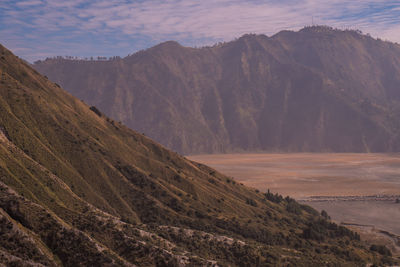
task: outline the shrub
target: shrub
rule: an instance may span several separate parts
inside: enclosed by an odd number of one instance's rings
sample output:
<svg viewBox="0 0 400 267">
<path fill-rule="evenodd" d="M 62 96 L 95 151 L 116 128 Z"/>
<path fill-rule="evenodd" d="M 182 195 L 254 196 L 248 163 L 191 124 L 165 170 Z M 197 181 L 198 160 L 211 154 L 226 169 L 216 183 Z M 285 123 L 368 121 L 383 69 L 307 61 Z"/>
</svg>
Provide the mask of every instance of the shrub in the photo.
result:
<svg viewBox="0 0 400 267">
<path fill-rule="evenodd" d="M 246 204 L 256 207 L 258 206 L 257 202 L 252 199 L 247 198 L 246 200 Z"/>
<path fill-rule="evenodd" d="M 102 117 L 102 113 L 94 106 L 91 106 L 90 109 L 92 111 L 100 117 Z"/>
<path fill-rule="evenodd" d="M 286 207 L 286 210 L 291 213 L 293 213 L 299 215 L 301 214 L 301 208 L 300 204 L 299 204 L 295 201 L 289 201 Z"/>
<path fill-rule="evenodd" d="M 276 193 L 276 194 L 271 193 L 269 189 L 268 189 L 266 193 L 264 194 L 266 199 L 272 202 L 277 203 L 281 203 L 279 202 L 283 201 L 283 197 L 280 195 Z"/>
<path fill-rule="evenodd" d="M 321 211 L 321 216 L 326 219 L 330 219 L 330 217 L 329 217 L 327 212 L 324 210 Z"/>
<path fill-rule="evenodd" d="M 390 250 L 384 245 L 377 245 L 373 244 L 372 246 L 371 244 L 370 250 L 378 253 L 384 256 L 392 256 L 392 254 Z"/>
</svg>

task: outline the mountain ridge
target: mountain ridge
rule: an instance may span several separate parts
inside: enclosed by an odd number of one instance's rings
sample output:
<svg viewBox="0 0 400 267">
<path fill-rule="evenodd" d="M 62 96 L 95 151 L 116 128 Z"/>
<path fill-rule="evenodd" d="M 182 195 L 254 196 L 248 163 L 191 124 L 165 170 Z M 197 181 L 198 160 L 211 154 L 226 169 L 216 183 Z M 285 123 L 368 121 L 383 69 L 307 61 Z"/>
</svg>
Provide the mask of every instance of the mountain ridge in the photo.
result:
<svg viewBox="0 0 400 267">
<path fill-rule="evenodd" d="M 400 45 L 373 39 L 356 31 L 341 31 L 326 27 L 309 27 L 297 32 L 283 31 L 271 36 L 247 34 L 234 41 L 210 47 L 196 48 L 184 47 L 172 40 L 118 60 L 81 62 L 72 60 L 50 59 L 38 62 L 33 66 L 39 71 L 64 87 L 75 96 L 98 108 L 111 117 L 147 135 L 169 148 L 184 154 L 192 154 L 251 151 L 286 152 L 395 152 L 400 150 L 400 126 L 395 118 L 400 114 L 400 94 L 397 89 L 400 84 Z"/>
<path fill-rule="evenodd" d="M 390 263 L 396 260 L 369 250 L 356 233 L 333 223 L 308 206 L 301 205 L 292 199 L 248 188 L 204 165 L 191 161 L 159 145 L 150 139 L 105 116 L 98 110 L 83 103 L 38 73 L 3 47 L 0 46 L 0 189 L 0 262 L 8 265 L 45 266 L 145 266 L 264 265 L 268 266 L 294 264 L 301 266 L 320 265 L 328 261 L 334 264 L 354 266 L 366 263 Z"/>
</svg>

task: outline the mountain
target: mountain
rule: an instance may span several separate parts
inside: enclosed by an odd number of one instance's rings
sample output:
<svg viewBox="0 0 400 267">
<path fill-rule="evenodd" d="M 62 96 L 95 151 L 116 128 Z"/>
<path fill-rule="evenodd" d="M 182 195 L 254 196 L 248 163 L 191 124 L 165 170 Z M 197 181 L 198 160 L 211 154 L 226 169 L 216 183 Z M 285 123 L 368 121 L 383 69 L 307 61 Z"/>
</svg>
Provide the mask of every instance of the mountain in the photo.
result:
<svg viewBox="0 0 400 267">
<path fill-rule="evenodd" d="M 400 108 L 400 45 L 373 39 L 356 31 L 342 31 L 323 26 L 305 28 L 297 32 L 283 31 L 271 37 L 263 35 L 246 35 L 232 42 L 197 49 L 182 46 L 175 42 L 167 42 L 124 58 L 105 61 L 90 61 L 55 58 L 36 62 L 34 68 L 62 86 L 75 96 L 98 108 L 111 117 L 145 134 L 169 148 L 184 154 L 251 151 L 310 152 L 388 152 L 400 150 L 399 120 Z"/>
<path fill-rule="evenodd" d="M 170 151 L 146 137 L 103 115 L 98 109 L 86 105 L 41 75 L 0 45 L 0 262 L 7 266 L 217 266 L 288 266 L 320 266 L 329 264 L 339 266 L 357 266 L 369 263 L 395 263 L 394 259 L 369 250 L 356 233 L 333 223 L 308 206 L 301 205 L 292 199 L 248 188 L 206 166 L 191 161 Z"/>
</svg>

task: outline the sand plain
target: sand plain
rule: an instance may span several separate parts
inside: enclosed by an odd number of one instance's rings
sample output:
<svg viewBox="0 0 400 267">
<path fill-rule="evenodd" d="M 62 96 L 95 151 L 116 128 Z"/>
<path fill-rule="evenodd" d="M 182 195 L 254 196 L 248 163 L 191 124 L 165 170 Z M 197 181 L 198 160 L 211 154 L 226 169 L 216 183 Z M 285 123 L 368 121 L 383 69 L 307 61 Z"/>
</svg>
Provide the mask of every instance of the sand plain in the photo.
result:
<svg viewBox="0 0 400 267">
<path fill-rule="evenodd" d="M 348 153 L 311 153 L 259 154 L 226 154 L 198 155 L 188 156 L 189 159 L 206 164 L 227 175 L 232 177 L 248 186 L 256 188 L 262 191 L 270 190 L 284 195 L 288 195 L 319 210 L 326 210 L 335 222 L 347 225 L 358 231 L 368 239 L 378 240 L 382 238 L 382 242 L 395 247 L 392 251 L 400 255 L 400 204 L 395 202 L 400 196 L 400 154 Z"/>
<path fill-rule="evenodd" d="M 290 153 L 288 154 L 228 154 L 194 155 L 187 158 L 208 165 L 225 174 L 233 177 L 245 184 L 263 191 L 269 190 L 285 195 L 289 195 L 299 200 L 313 196 L 356 196 L 379 195 L 400 195 L 400 154 L 327 153 Z"/>
</svg>

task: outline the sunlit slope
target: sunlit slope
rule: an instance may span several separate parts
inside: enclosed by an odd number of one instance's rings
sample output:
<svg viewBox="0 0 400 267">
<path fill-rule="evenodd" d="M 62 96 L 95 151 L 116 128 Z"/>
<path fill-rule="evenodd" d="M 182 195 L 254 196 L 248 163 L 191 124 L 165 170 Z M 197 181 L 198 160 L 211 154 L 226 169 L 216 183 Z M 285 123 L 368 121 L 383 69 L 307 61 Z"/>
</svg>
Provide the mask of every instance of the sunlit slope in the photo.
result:
<svg viewBox="0 0 400 267">
<path fill-rule="evenodd" d="M 357 265 L 367 262 L 391 261 L 362 247 L 357 235 L 322 218 L 309 207 L 300 205 L 290 198 L 282 199 L 277 196 L 265 195 L 242 185 L 208 167 L 190 161 L 122 125 L 107 118 L 96 109 L 88 106 L 43 77 L 3 47 L 0 47 L 0 223 L 0 262 L 29 264 L 34 262 L 46 265 L 86 266 L 101 265 L 126 265 L 135 264 L 141 266 L 190 264 L 200 265 L 212 262 L 241 266 L 248 264 L 281 265 L 288 263 L 307 266 L 329 262 L 341 265 Z"/>
</svg>

